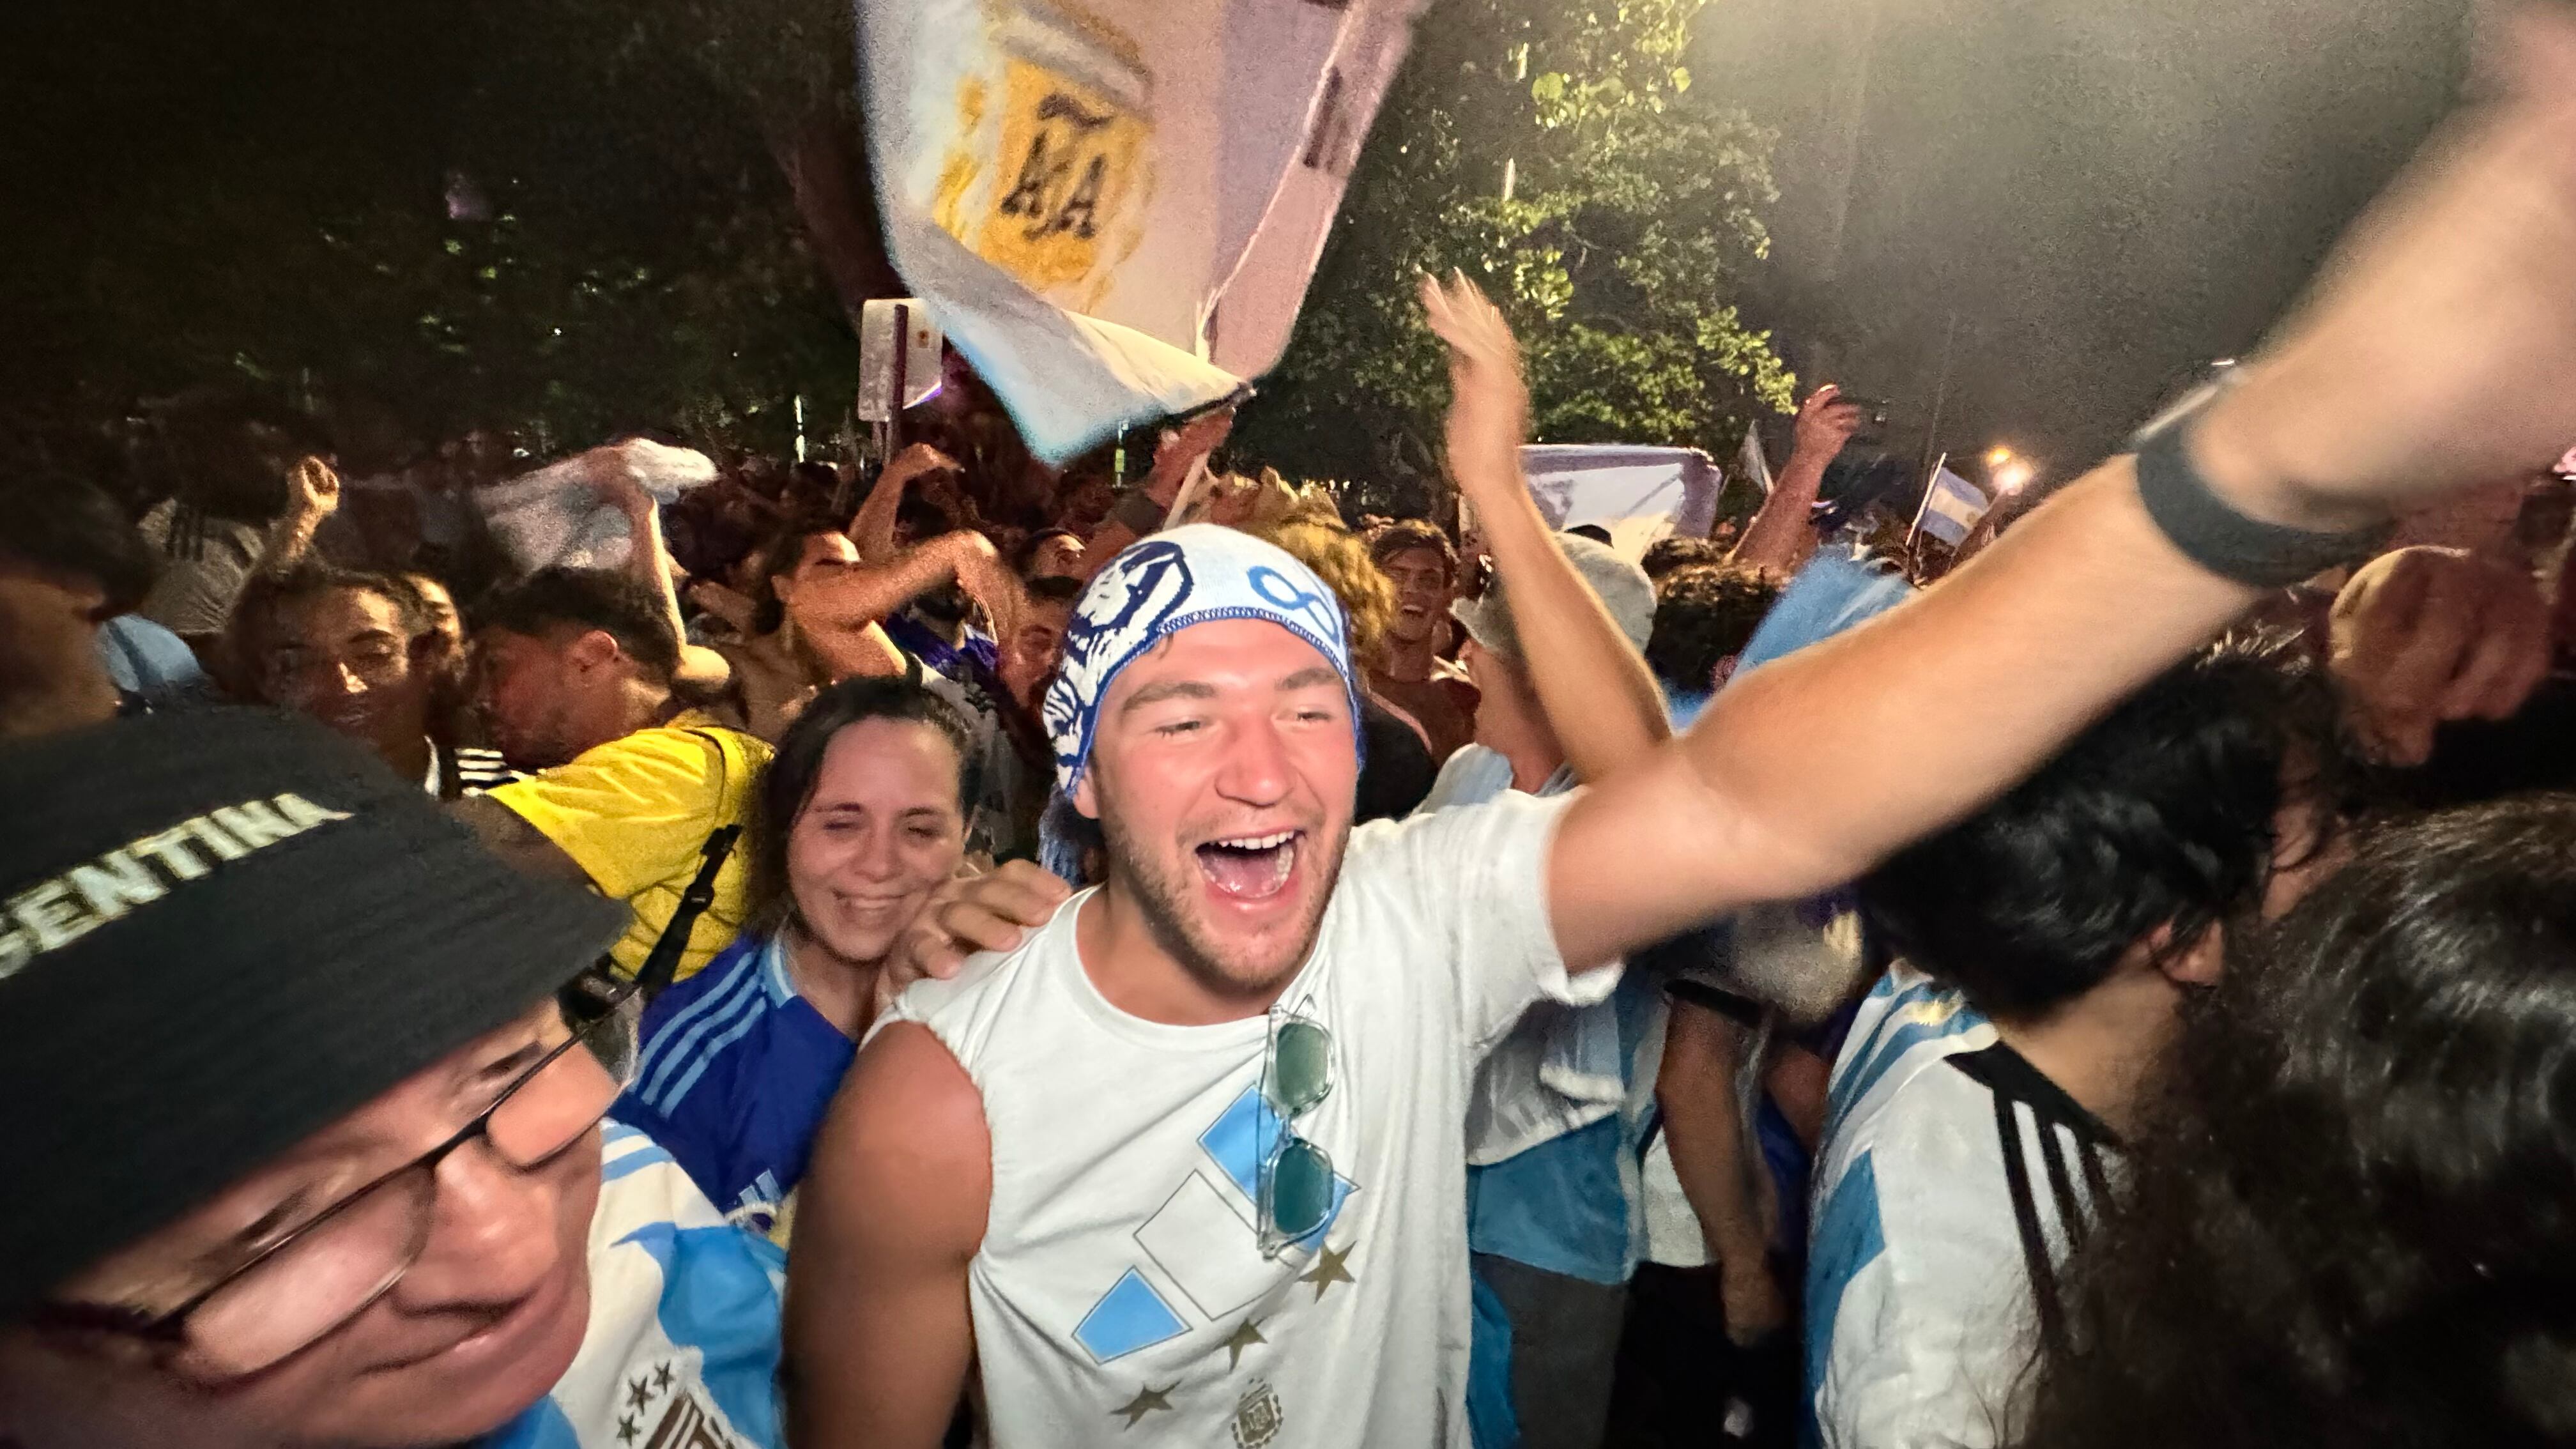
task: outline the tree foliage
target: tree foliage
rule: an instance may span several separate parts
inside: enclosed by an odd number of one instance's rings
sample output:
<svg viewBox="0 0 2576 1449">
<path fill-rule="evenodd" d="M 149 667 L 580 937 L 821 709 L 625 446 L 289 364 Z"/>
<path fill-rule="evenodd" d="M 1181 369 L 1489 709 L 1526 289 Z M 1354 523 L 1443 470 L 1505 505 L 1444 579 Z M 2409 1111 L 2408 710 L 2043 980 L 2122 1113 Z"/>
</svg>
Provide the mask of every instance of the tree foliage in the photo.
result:
<svg viewBox="0 0 2576 1449">
<path fill-rule="evenodd" d="M 194 384 L 249 378 L 375 421 L 378 434 L 429 443 L 474 426 L 502 426 L 559 449 L 645 425 L 782 450 L 792 397 L 838 415 L 856 378 L 851 253 L 875 242 L 851 108 L 847 0 L 284 0 L 248 7 L 144 0 L 111 16 L 67 6 L 26 47 L 49 62 L 19 88 L 28 128 L 6 158 L 17 261 L 1 278 L 14 338 L 0 362 L 0 409 L 90 423 Z M 1705 443 L 1787 390 L 1776 356 L 1724 301 L 1766 240 L 1756 211 L 1769 197 L 1764 134 L 1691 88 L 1681 54 L 1700 0 L 1611 0 L 1569 12 L 1556 0 L 1439 0 L 1372 138 L 1292 352 L 1241 434 L 1248 450 L 1303 476 L 1384 477 L 1429 471 L 1443 394 L 1439 355 L 1415 319 L 1415 272 L 1462 266 L 1495 289 L 1527 336 L 1542 437 Z M 859 198 L 815 194 L 818 174 Z"/>
<path fill-rule="evenodd" d="M 1247 450 L 1295 474 L 1389 481 L 1431 473 L 1446 389 L 1440 350 L 1420 325 L 1413 280 L 1421 273 L 1463 269 L 1495 295 L 1524 338 L 1538 439 L 1714 446 L 1761 410 L 1785 410 L 1794 383 L 1769 343 L 1728 300 L 1746 270 L 1768 251 L 1759 209 L 1773 199 L 1766 133 L 1693 87 L 1683 57 L 1702 0 L 1601 0 L 1588 8 L 1543 0 L 1442 0 L 1421 25 L 1415 54 L 1382 110 L 1289 352 L 1237 434 Z M 1383 501 L 1420 506 L 1401 486 Z"/>
<path fill-rule="evenodd" d="M 821 413 L 839 412 L 856 377 L 856 346 L 815 258 L 753 97 L 787 95 L 803 50 L 781 39 L 758 74 L 726 70 L 737 59 L 699 0 L 613 6 L 597 0 L 403 0 L 356 8 L 313 3 L 204 9 L 158 2 L 109 24 L 93 14 L 63 25 L 29 109 L 49 122 L 20 140 L 19 264 L 6 279 L 19 346 L 0 365 L 15 422 L 88 424 L 189 386 L 245 380 L 323 405 L 385 440 L 432 442 L 473 426 L 501 426 L 557 448 L 644 426 L 783 450 L 799 393 Z M 738 5 L 784 24 L 789 6 L 835 12 L 817 0 Z"/>
</svg>

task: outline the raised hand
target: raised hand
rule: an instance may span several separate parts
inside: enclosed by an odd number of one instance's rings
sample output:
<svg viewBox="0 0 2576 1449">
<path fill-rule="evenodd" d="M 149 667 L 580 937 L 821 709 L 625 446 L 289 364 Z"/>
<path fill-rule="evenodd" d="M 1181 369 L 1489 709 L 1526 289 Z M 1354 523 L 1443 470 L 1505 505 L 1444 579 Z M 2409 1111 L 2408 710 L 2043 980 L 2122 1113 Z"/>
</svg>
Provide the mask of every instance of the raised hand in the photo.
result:
<svg viewBox="0 0 2576 1449">
<path fill-rule="evenodd" d="M 291 476 L 293 493 L 292 510 L 294 516 L 308 524 L 317 523 L 333 514 L 341 501 L 341 480 L 329 464 L 317 457 L 307 456 L 298 461 Z"/>
<path fill-rule="evenodd" d="M 1809 395 L 1797 414 L 1793 458 L 1813 456 L 1820 464 L 1829 463 L 1839 454 L 1862 425 L 1863 413 L 1859 405 L 1842 401 L 1840 388 L 1833 384 L 1825 384 Z"/>
<path fill-rule="evenodd" d="M 927 443 L 916 443 L 907 447 L 885 466 L 876 486 L 902 489 L 916 479 L 936 473 L 958 471 L 959 465 L 945 453 Z"/>
<path fill-rule="evenodd" d="M 1009 950 L 1020 944 L 1027 931 L 1047 922 L 1072 891 L 1059 877 L 1028 861 L 1011 861 L 984 875 L 952 879 L 937 889 L 888 957 L 881 975 L 881 988 L 891 996 L 918 979 L 950 979 L 974 952 Z"/>
<path fill-rule="evenodd" d="M 1530 408 L 1517 342 L 1502 314 L 1463 273 L 1454 273 L 1447 283 L 1426 276 L 1421 282 L 1421 295 L 1429 327 L 1448 345 L 1453 396 L 1445 430 L 1450 469 L 1459 486 L 1473 496 L 1487 488 L 1520 488 L 1519 450 L 1528 437 Z"/>
<path fill-rule="evenodd" d="M 2386 763 L 2413 766 L 2430 757 L 2438 725 L 2450 720 L 2507 718 L 2519 709 L 2549 669 L 2550 645 L 2547 608 L 2528 573 L 2461 551 L 2420 546 L 2383 555 L 2356 573 L 2332 608 L 2330 667 L 2356 729 L 2372 754 Z"/>
</svg>

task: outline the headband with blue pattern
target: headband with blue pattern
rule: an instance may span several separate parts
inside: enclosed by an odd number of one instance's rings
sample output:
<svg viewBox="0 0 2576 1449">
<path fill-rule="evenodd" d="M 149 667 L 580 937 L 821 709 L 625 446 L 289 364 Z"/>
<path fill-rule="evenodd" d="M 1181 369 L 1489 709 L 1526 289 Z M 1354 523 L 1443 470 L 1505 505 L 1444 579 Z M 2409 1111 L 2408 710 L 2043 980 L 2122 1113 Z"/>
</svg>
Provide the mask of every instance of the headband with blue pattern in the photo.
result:
<svg viewBox="0 0 2576 1449">
<path fill-rule="evenodd" d="M 1197 623 L 1259 618 L 1277 624 L 1315 648 L 1340 673 L 1349 703 L 1356 747 L 1360 738 L 1359 690 L 1350 655 L 1345 614 L 1333 592 L 1299 561 L 1270 543 L 1219 525 L 1193 524 L 1154 535 L 1123 550 L 1093 578 L 1078 601 L 1064 638 L 1062 663 L 1041 704 L 1041 718 L 1055 751 L 1057 788 L 1069 797 L 1089 763 L 1102 703 L 1119 672 L 1162 640 Z"/>
</svg>

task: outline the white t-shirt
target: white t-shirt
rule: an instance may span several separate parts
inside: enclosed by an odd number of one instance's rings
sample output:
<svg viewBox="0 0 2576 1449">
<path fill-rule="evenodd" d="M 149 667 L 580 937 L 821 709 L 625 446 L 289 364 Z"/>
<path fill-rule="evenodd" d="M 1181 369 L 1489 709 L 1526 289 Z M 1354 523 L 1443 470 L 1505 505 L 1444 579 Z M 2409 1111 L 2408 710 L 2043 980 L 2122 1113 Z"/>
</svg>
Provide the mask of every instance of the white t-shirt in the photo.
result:
<svg viewBox="0 0 2576 1449">
<path fill-rule="evenodd" d="M 2020 1395 L 2073 1222 L 2088 1220 L 2110 1169 L 2108 1131 L 2020 1058 L 1959 994 L 1900 964 L 1864 1002 L 1832 1075 L 1827 1123 L 1819 1154 L 1805 1304 L 1812 1442 L 1834 1449 L 1928 1449 L 2013 1443 Z"/>
<path fill-rule="evenodd" d="M 1183 1443 L 1240 1449 L 1468 1445 L 1463 1402 L 1469 1336 L 1464 1123 L 1467 1086 L 1480 1053 L 1538 999 L 1596 1000 L 1616 986 L 1615 968 L 1570 980 L 1554 945 L 1545 897 L 1545 853 L 1566 801 L 1517 797 L 1355 830 L 1313 954 L 1279 1002 L 1331 1032 L 1332 1093 L 1290 1127 L 1331 1156 L 1340 1197 L 1324 1229 L 1272 1261 L 1257 1247 L 1257 1163 L 1277 1130 L 1260 1085 L 1270 1025 L 1262 1018 L 1194 1028 L 1146 1022 L 1114 1009 L 1090 982 L 1075 947 L 1079 894 L 1015 953 L 977 959 L 954 981 L 916 984 L 891 1014 L 929 1026 L 979 1087 L 992 1142 L 993 1184 L 985 1237 L 970 1270 L 970 1298 L 992 1445 L 1008 1449 Z"/>
</svg>

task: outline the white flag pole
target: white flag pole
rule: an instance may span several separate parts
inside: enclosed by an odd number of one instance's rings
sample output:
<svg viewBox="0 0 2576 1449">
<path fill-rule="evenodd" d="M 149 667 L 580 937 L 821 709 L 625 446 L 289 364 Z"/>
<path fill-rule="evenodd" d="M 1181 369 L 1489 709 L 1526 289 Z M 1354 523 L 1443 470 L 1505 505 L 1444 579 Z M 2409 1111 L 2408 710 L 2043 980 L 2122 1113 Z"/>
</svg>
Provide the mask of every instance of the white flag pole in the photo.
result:
<svg viewBox="0 0 2576 1449">
<path fill-rule="evenodd" d="M 1194 462 L 1165 517 L 1162 526 L 1164 530 L 1177 527 L 1214 477 L 1203 455 Z"/>
<path fill-rule="evenodd" d="M 1918 544 L 1922 521 L 1941 473 L 1946 466 L 1947 452 L 1943 451 L 1927 477 L 1922 499 L 1908 532 L 1906 543 L 1906 569 L 1909 580 L 1919 576 L 1917 564 Z"/>
</svg>

